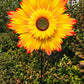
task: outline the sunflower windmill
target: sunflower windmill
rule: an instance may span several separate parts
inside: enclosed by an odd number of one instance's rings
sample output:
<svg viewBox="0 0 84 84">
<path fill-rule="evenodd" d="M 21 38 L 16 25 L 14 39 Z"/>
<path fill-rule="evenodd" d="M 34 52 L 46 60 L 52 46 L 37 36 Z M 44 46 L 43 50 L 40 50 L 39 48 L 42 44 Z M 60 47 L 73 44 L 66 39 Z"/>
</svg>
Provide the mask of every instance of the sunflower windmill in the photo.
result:
<svg viewBox="0 0 84 84">
<path fill-rule="evenodd" d="M 6 26 L 9 28 L 13 30 L 18 34 L 19 34 L 18 38 L 20 39 L 17 45 L 19 46 L 17 47 L 25 47 L 23 48 L 27 49 L 27 53 L 31 53 L 34 50 L 38 50 L 39 48 L 43 51 L 44 49 L 45 51 L 48 55 L 51 55 L 52 51 L 58 50 L 56 51 L 61 51 L 61 44 L 64 42 L 61 40 L 66 38 L 66 36 L 71 36 L 75 34 L 73 29 L 73 25 L 77 23 L 77 20 L 73 19 L 75 18 L 70 18 L 70 15 L 68 14 L 63 14 L 66 10 L 67 8 L 65 6 L 68 0 L 22 0 L 22 2 L 20 2 L 20 4 L 21 8 L 17 8 L 16 11 L 9 11 L 8 14 L 9 15 L 11 19 L 10 18 L 10 23 Z"/>
</svg>

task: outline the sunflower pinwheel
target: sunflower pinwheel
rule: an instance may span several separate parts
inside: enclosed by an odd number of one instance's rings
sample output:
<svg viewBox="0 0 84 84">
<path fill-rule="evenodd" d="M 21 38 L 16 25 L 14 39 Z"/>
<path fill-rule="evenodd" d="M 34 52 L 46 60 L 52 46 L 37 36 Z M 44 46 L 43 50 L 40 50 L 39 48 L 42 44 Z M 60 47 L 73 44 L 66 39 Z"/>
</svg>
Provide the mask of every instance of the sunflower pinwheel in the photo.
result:
<svg viewBox="0 0 84 84">
<path fill-rule="evenodd" d="M 77 21 L 73 18 L 72 17 L 71 19 L 69 14 L 64 14 L 64 12 L 65 12 L 67 8 L 65 6 L 68 0 L 22 0 L 22 2 L 20 2 L 20 4 L 21 8 L 16 8 L 16 11 L 9 11 L 8 14 L 10 17 L 10 23 L 6 26 L 9 28 L 15 31 L 15 33 L 19 34 L 18 38 L 20 39 L 17 45 L 19 46 L 17 47 L 25 47 L 23 48 L 27 49 L 27 53 L 31 53 L 34 50 L 38 50 L 39 48 L 43 50 L 45 50 L 45 52 L 49 55 L 52 53 L 50 52 L 57 50 L 57 51 L 61 51 L 61 44 L 63 43 L 62 39 L 66 38 L 66 36 L 71 36 L 75 34 L 73 29 L 73 25 L 76 24 Z"/>
</svg>

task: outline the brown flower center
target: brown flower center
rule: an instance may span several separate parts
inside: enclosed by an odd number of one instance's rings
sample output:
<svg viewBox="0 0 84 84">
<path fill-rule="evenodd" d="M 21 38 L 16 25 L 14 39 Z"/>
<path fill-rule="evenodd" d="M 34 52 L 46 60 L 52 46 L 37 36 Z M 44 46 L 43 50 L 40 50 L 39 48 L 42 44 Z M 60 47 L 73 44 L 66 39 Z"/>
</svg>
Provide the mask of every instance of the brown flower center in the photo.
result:
<svg viewBox="0 0 84 84">
<path fill-rule="evenodd" d="M 36 26 L 39 30 L 43 31 L 47 29 L 49 26 L 49 21 L 44 17 L 40 17 L 36 22 Z"/>
</svg>

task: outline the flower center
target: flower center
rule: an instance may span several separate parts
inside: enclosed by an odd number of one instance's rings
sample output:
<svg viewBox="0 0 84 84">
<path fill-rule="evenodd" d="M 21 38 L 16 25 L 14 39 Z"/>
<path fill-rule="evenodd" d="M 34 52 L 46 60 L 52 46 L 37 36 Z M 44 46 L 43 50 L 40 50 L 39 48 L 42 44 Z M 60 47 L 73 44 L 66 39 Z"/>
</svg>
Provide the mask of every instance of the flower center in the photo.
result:
<svg viewBox="0 0 84 84">
<path fill-rule="evenodd" d="M 36 27 L 40 30 L 42 31 L 46 30 L 49 26 L 49 21 L 44 17 L 40 17 L 37 21 L 36 23 Z"/>
</svg>

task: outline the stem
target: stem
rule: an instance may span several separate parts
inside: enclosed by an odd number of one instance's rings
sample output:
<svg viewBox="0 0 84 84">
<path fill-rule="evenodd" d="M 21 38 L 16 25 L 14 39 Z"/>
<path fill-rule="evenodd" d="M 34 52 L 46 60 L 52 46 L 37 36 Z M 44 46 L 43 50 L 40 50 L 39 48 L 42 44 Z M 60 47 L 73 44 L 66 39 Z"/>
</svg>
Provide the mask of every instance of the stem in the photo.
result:
<svg viewBox="0 0 84 84">
<path fill-rule="evenodd" d="M 41 50 L 41 84 L 42 82 L 42 54 L 43 52 Z"/>
</svg>

